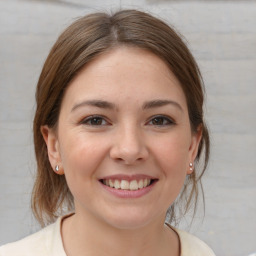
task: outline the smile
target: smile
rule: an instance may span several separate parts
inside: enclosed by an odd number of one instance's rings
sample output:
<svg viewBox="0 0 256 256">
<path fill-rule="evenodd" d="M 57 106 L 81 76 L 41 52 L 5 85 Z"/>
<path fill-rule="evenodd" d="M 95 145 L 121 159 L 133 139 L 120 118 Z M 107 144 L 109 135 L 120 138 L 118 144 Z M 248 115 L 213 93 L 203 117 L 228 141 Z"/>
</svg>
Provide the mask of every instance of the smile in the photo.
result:
<svg viewBox="0 0 256 256">
<path fill-rule="evenodd" d="M 137 180 L 130 180 L 130 181 L 122 179 L 123 180 L 113 179 L 105 179 L 101 180 L 102 183 L 107 186 L 115 189 L 122 190 L 128 190 L 133 191 L 142 189 L 149 186 L 154 180 L 147 178 L 143 179 Z"/>
</svg>

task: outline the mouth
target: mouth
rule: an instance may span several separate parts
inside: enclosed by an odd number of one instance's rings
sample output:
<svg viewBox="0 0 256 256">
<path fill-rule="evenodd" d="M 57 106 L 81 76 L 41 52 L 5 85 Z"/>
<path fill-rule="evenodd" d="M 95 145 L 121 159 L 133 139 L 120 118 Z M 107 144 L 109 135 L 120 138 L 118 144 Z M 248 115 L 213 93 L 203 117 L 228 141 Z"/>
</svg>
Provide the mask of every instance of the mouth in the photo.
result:
<svg viewBox="0 0 256 256">
<path fill-rule="evenodd" d="M 116 179 L 101 179 L 100 182 L 106 186 L 113 188 L 117 190 L 121 190 L 132 191 L 140 190 L 144 188 L 148 187 L 157 181 L 157 179 L 153 179 L 146 178 L 142 179 L 138 179 L 140 180 L 133 179 L 135 180 L 130 180 L 120 179 L 122 180 Z"/>
</svg>

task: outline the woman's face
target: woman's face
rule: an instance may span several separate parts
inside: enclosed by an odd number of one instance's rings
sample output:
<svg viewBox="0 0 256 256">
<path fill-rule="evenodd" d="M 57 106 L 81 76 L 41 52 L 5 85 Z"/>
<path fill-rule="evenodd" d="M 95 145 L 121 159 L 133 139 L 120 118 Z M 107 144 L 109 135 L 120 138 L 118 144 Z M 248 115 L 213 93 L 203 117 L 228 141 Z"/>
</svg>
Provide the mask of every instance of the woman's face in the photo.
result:
<svg viewBox="0 0 256 256">
<path fill-rule="evenodd" d="M 115 227 L 129 229 L 143 226 L 155 221 L 163 221 L 167 210 L 179 194 L 187 174 L 191 173 L 189 169 L 189 163 L 195 159 L 200 138 L 200 132 L 193 134 L 191 130 L 185 96 L 177 79 L 170 71 L 165 63 L 155 55 L 145 50 L 134 48 L 123 47 L 111 51 L 102 55 L 87 65 L 75 78 L 69 86 L 63 99 L 58 124 L 57 133 L 45 126 L 42 130 L 48 146 L 50 160 L 53 167 L 58 164 L 61 168 L 60 174 L 64 173 L 70 190 L 74 197 L 76 213 L 86 215 Z"/>
</svg>

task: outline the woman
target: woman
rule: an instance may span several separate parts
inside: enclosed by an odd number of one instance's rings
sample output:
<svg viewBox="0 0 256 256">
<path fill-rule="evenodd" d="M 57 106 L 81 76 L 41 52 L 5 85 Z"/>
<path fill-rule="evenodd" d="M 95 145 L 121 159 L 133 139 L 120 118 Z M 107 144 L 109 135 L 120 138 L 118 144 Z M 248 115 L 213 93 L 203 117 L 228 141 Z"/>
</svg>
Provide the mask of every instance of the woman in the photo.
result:
<svg viewBox="0 0 256 256">
<path fill-rule="evenodd" d="M 188 210 L 192 203 L 196 203 L 201 177 L 206 167 L 209 154 L 209 141 L 208 132 L 203 119 L 203 104 L 204 98 L 199 69 L 191 54 L 177 33 L 164 23 L 148 14 L 133 10 L 124 10 L 112 15 L 97 13 L 80 18 L 64 31 L 53 47 L 45 63 L 38 83 L 36 95 L 37 105 L 34 121 L 34 141 L 38 169 L 32 197 L 32 206 L 36 217 L 42 226 L 50 225 L 37 233 L 15 243 L 5 245 L 0 250 L 0 255 L 52 255 L 56 256 L 89 255 L 159 255 L 163 256 L 214 255 L 211 249 L 196 237 L 172 227 L 168 223 L 175 221 L 176 206 L 184 205 L 184 212 Z M 197 167 L 202 151 L 204 155 L 204 168 L 200 171 Z"/>
</svg>

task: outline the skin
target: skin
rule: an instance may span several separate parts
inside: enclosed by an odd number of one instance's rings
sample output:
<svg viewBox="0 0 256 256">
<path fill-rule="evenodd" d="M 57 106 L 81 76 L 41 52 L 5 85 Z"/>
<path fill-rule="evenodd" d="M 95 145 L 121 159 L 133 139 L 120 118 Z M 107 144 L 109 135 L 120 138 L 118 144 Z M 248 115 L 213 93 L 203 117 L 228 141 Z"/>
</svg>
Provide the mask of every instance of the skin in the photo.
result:
<svg viewBox="0 0 256 256">
<path fill-rule="evenodd" d="M 171 229 L 164 225 L 166 211 L 178 195 L 183 185 L 186 175 L 191 173 L 189 163 L 195 160 L 201 136 L 201 130 L 194 134 L 191 130 L 185 96 L 178 81 L 163 61 L 155 55 L 145 50 L 127 47 L 121 47 L 105 53 L 87 65 L 75 78 L 68 87 L 62 102 L 57 130 L 50 129 L 46 126 L 42 126 L 42 133 L 47 144 L 49 159 L 53 168 L 58 164 L 60 168 L 59 175 L 64 174 L 75 202 L 75 214 L 64 219 L 62 226 L 62 235 L 64 247 L 68 256 L 77 255 L 149 255 L 179 255 L 179 240 L 177 234 Z M 99 179 L 113 175 L 124 175 L 128 178 L 137 174 L 153 177 L 156 181 L 149 192 L 137 198 L 120 198 L 106 190 Z M 99 104 L 99 101 L 105 101 L 110 104 Z M 159 104 L 151 104 L 157 100 Z M 97 119 L 90 119 L 92 115 Z"/>
</svg>

